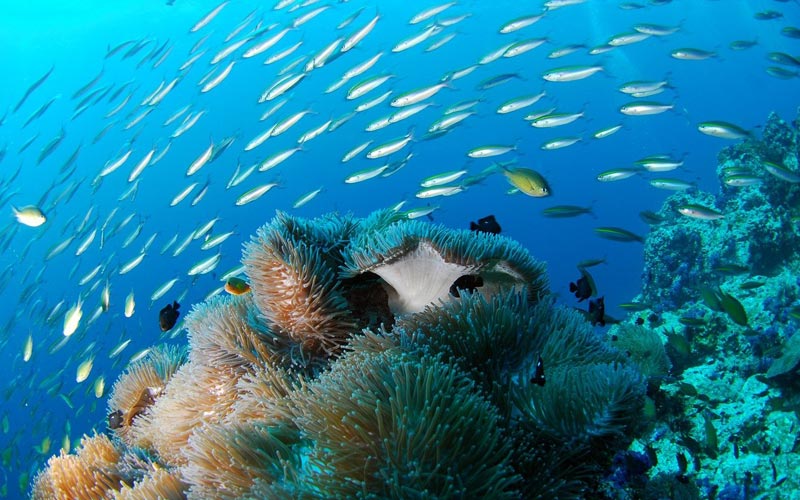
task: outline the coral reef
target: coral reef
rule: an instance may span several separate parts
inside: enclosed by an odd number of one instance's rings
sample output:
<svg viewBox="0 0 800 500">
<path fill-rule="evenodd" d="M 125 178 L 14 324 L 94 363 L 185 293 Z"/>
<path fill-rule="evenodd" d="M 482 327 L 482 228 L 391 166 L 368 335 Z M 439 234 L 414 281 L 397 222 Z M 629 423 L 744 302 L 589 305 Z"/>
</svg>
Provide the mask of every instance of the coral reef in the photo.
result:
<svg viewBox="0 0 800 500">
<path fill-rule="evenodd" d="M 178 348 L 158 348 L 120 377 L 109 400 L 109 436 L 87 437 L 76 455 L 55 456 L 35 480 L 33 498 L 517 498 L 581 498 L 602 491 L 603 473 L 640 431 L 647 384 L 636 363 L 597 334 L 580 313 L 557 305 L 548 293 L 544 269 L 525 249 L 506 237 L 454 230 L 405 219 L 401 214 L 383 210 L 364 219 L 333 215 L 307 220 L 280 213 L 246 245 L 243 261 L 252 290 L 248 294 L 213 298 L 195 306 L 185 321 L 189 339 L 188 352 Z"/>
<path fill-rule="evenodd" d="M 645 375 L 661 377 L 658 385 L 649 384 L 648 395 L 653 400 L 648 432 L 634 442 L 630 450 L 651 456 L 647 484 L 627 487 L 646 498 L 787 498 L 800 487 L 795 471 L 800 465 L 797 432 L 800 421 L 800 386 L 797 375 L 800 364 L 800 336 L 797 331 L 800 320 L 800 233 L 798 229 L 800 198 L 800 134 L 796 125 L 771 114 L 760 137 L 753 136 L 720 152 L 718 160 L 719 193 L 689 191 L 670 195 L 659 213 L 665 221 L 654 228 L 646 240 L 643 291 L 637 301 L 648 306 L 611 331 L 613 345 L 628 353 Z M 718 210 L 723 216 L 714 220 L 685 217 L 676 208 L 690 203 Z M 644 318 L 656 318 L 652 329 L 634 325 L 644 323 Z M 641 360 L 641 351 L 658 355 L 647 360 Z M 670 363 L 662 362 L 665 348 Z"/>
<path fill-rule="evenodd" d="M 694 191 L 676 193 L 667 199 L 658 214 L 666 221 L 652 229 L 645 244 L 645 267 L 643 275 L 643 300 L 657 310 L 674 310 L 687 302 L 699 298 L 700 285 L 712 286 L 721 285 L 729 273 L 725 270 L 741 267 L 756 275 L 773 275 L 789 265 L 796 259 L 796 249 L 800 243 L 800 233 L 795 230 L 800 202 L 800 184 L 791 175 L 800 176 L 797 160 L 800 150 L 800 142 L 797 131 L 773 113 L 768 120 L 761 139 L 751 138 L 738 145 L 725 148 L 719 155 L 718 173 L 721 189 L 717 195 Z M 726 215 L 722 219 L 708 220 L 686 217 L 678 212 L 677 206 L 695 204 L 715 209 Z"/>
</svg>

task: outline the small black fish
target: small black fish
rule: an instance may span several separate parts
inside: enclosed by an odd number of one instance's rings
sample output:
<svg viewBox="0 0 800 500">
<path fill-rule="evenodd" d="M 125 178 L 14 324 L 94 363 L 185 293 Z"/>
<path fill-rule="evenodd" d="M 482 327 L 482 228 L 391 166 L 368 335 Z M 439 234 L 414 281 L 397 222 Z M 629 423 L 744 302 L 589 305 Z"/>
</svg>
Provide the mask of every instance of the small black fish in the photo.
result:
<svg viewBox="0 0 800 500">
<path fill-rule="evenodd" d="M 489 215 L 485 217 L 480 219 L 479 219 L 477 223 L 470 221 L 470 230 L 480 232 L 484 232 L 494 234 L 500 234 L 501 230 L 500 226 L 497 222 L 494 215 Z"/>
<path fill-rule="evenodd" d="M 600 297 L 595 301 L 589 300 L 589 311 L 590 321 L 593 327 L 598 324 L 602 327 L 606 325 L 605 318 L 604 297 Z"/>
<path fill-rule="evenodd" d="M 159 316 L 159 322 L 162 331 L 169 331 L 174 327 L 180 314 L 178 310 L 181 305 L 174 300 L 173 304 L 169 304 L 160 311 Z"/>
<path fill-rule="evenodd" d="M 635 321 L 635 324 L 639 326 L 643 325 L 645 321 L 644 320 L 641 316 L 639 317 L 637 317 Z"/>
<path fill-rule="evenodd" d="M 449 293 L 454 297 L 459 298 L 460 296 L 459 290 L 465 290 L 472 294 L 479 287 L 483 286 L 484 282 L 482 277 L 479 275 L 462 275 L 450 286 Z"/>
<path fill-rule="evenodd" d="M 108 427 L 113 430 L 122 427 L 123 421 L 123 416 L 124 416 L 122 411 L 118 409 L 110 414 L 108 416 Z"/>
<path fill-rule="evenodd" d="M 678 473 L 676 477 L 677 480 L 684 484 L 688 483 L 688 478 L 687 474 L 688 466 L 688 461 L 685 455 L 680 452 L 676 452 L 676 459 L 678 467 Z"/>
<path fill-rule="evenodd" d="M 534 375 L 529 382 L 540 386 L 544 386 L 546 382 L 546 379 L 544 371 L 543 362 L 541 356 L 539 356 L 536 365 Z"/>
<path fill-rule="evenodd" d="M 587 299 L 593 295 L 593 291 L 590 280 L 584 275 L 575 282 L 571 282 L 569 285 L 569 290 L 574 293 L 576 298 L 578 298 L 580 302 Z"/>
</svg>

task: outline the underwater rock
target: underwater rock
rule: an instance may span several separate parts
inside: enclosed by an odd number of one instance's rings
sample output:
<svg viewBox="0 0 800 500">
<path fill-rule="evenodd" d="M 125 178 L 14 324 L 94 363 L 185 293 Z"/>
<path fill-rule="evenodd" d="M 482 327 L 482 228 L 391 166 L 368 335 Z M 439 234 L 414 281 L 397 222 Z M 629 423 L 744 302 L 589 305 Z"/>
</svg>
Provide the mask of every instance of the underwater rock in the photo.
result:
<svg viewBox="0 0 800 500">
<path fill-rule="evenodd" d="M 800 233 L 796 230 L 798 215 L 795 208 L 800 204 L 800 183 L 788 181 L 769 172 L 769 162 L 777 163 L 792 175 L 799 176 L 800 136 L 795 128 L 772 113 L 760 139 L 750 139 L 724 149 L 719 155 L 718 175 L 720 179 L 720 192 L 716 194 L 693 191 L 675 193 L 666 200 L 658 214 L 666 221 L 653 228 L 647 239 L 645 247 L 645 268 L 643 274 L 643 299 L 657 310 L 674 310 L 691 300 L 698 300 L 700 285 L 711 287 L 721 284 L 726 277 L 715 269 L 722 265 L 735 264 L 754 274 L 774 275 L 796 257 L 795 249 L 800 247 Z M 680 216 L 677 208 L 690 204 L 712 207 L 724 215 L 717 221 Z"/>
<path fill-rule="evenodd" d="M 800 212 L 800 135 L 796 122 L 787 122 L 772 113 L 758 138 L 753 136 L 720 151 L 717 169 L 720 185 L 718 193 L 687 191 L 669 196 L 657 215 L 665 220 L 653 228 L 646 241 L 642 295 L 635 300 L 651 306 L 638 315 L 659 314 L 658 336 L 668 339 L 667 352 L 673 366 L 671 373 L 647 391 L 654 404 L 650 429 L 630 449 L 648 451 L 657 457 L 646 485 L 634 492 L 645 498 L 738 498 L 760 496 L 780 497 L 800 487 L 793 473 L 800 460 L 797 450 L 797 405 L 800 398 L 796 374 L 800 364 L 800 279 L 796 278 L 800 264 Z M 686 217 L 677 208 L 691 204 L 712 208 L 724 215 L 714 220 Z M 634 332 L 633 327 L 624 323 L 618 327 Z M 644 339 L 633 335 L 629 340 L 645 343 Z M 646 375 L 650 370 L 644 365 L 639 365 Z"/>
<path fill-rule="evenodd" d="M 783 346 L 783 353 L 779 358 L 775 359 L 765 375 L 771 378 L 792 373 L 800 366 L 800 334 L 795 333 Z"/>
</svg>

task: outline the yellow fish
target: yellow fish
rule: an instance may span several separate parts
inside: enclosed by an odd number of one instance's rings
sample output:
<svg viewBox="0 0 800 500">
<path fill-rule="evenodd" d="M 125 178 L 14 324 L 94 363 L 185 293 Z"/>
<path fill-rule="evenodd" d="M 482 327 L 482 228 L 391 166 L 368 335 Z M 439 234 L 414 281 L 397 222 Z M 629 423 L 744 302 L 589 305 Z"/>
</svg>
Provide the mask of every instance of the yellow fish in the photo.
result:
<svg viewBox="0 0 800 500">
<path fill-rule="evenodd" d="M 32 355 L 33 343 L 32 335 L 29 334 L 24 347 L 23 357 L 23 361 L 26 362 L 30 360 Z"/>
<path fill-rule="evenodd" d="M 552 192 L 547 182 L 541 174 L 531 169 L 520 167 L 514 168 L 504 167 L 503 173 L 511 184 L 527 195 L 534 197 L 544 197 L 549 196 Z"/>
<path fill-rule="evenodd" d="M 105 384 L 104 382 L 104 378 L 101 374 L 95 381 L 94 388 L 94 393 L 96 397 L 98 399 L 103 397 Z"/>
<path fill-rule="evenodd" d="M 90 357 L 79 365 L 76 372 L 76 382 L 80 383 L 86 380 L 91 372 L 93 365 L 93 358 Z"/>
</svg>

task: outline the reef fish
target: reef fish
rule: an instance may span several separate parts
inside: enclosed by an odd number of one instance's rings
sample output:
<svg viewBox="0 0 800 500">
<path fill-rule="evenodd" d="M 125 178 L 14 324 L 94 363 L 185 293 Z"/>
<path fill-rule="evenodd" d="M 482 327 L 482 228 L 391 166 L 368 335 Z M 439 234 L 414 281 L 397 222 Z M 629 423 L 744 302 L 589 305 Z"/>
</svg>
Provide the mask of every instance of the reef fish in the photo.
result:
<svg viewBox="0 0 800 500">
<path fill-rule="evenodd" d="M 470 223 L 470 230 L 472 231 L 489 233 L 494 234 L 500 234 L 501 228 L 499 224 L 496 220 L 494 215 L 489 215 L 480 219 L 479 219 L 477 223 L 472 221 Z"/>
<path fill-rule="evenodd" d="M 616 227 L 599 227 L 595 229 L 595 233 L 599 236 L 606 239 L 623 242 L 631 242 L 635 241 L 643 243 L 645 239 L 641 236 L 624 229 Z"/>
<path fill-rule="evenodd" d="M 159 312 L 159 322 L 161 330 L 165 332 L 171 330 L 175 325 L 180 314 L 179 309 L 180 305 L 176 300 L 173 303 L 166 306 Z"/>
<path fill-rule="evenodd" d="M 546 379 L 543 365 L 543 361 L 540 355 L 537 360 L 533 377 L 532 377 L 529 382 L 540 386 L 544 386 L 546 382 Z"/>
<path fill-rule="evenodd" d="M 241 295 L 246 293 L 250 291 L 250 287 L 248 283 L 242 279 L 234 276 L 229 278 L 226 282 L 224 288 L 227 293 L 234 295 Z"/>
<path fill-rule="evenodd" d="M 534 197 L 544 197 L 549 196 L 552 192 L 549 185 L 543 176 L 539 173 L 531 169 L 519 167 L 513 168 L 503 167 L 503 173 L 511 184 L 527 195 Z"/>
<path fill-rule="evenodd" d="M 599 324 L 601 326 L 605 326 L 606 322 L 605 320 L 604 297 L 599 297 L 596 301 L 589 301 L 589 315 L 592 326 Z"/>
<path fill-rule="evenodd" d="M 748 326 L 748 320 L 746 312 L 743 306 L 736 298 L 729 294 L 720 291 L 720 300 L 722 308 L 735 323 L 742 326 Z"/>
<path fill-rule="evenodd" d="M 575 282 L 570 282 L 569 287 L 570 292 L 575 294 L 575 296 L 580 302 L 597 294 L 595 283 L 592 276 L 583 268 L 578 268 L 582 276 Z"/>
<path fill-rule="evenodd" d="M 589 214 L 593 215 L 592 208 L 572 205 L 557 205 L 545 209 L 541 212 L 545 217 L 554 218 L 566 218 L 579 216 L 585 214 Z"/>
<path fill-rule="evenodd" d="M 692 204 L 688 204 L 677 207 L 678 212 L 686 216 L 702 220 L 716 220 L 724 217 L 724 214 L 711 208 L 700 205 Z"/>
<path fill-rule="evenodd" d="M 12 208 L 13 213 L 17 221 L 22 224 L 31 227 L 38 227 L 45 223 L 47 219 L 43 212 L 37 206 L 27 206 L 18 209 L 13 207 Z"/>
</svg>

